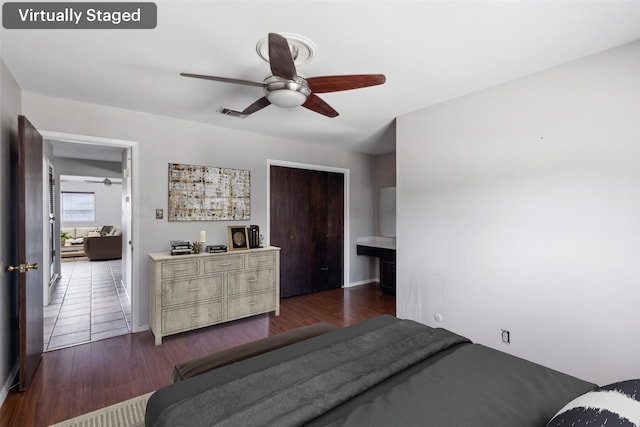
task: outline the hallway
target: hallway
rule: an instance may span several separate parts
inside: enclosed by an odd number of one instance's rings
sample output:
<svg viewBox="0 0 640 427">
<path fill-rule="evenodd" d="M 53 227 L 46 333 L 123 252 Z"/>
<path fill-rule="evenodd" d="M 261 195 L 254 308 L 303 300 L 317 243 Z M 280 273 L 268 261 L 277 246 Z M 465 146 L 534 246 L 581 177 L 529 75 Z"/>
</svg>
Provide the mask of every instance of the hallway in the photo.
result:
<svg viewBox="0 0 640 427">
<path fill-rule="evenodd" d="M 56 285 L 49 305 L 44 308 L 44 350 L 48 351 L 130 333 L 131 315 L 130 302 L 121 282 L 121 260 L 101 261 L 80 260 L 61 263 L 61 278 Z"/>
</svg>

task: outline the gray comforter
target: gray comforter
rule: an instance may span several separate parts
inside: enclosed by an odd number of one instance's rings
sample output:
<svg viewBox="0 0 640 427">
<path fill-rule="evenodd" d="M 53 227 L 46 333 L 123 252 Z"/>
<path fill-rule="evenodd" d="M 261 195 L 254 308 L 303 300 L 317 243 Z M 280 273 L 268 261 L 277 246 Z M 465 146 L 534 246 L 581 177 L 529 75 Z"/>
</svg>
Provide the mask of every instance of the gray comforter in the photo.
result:
<svg viewBox="0 0 640 427">
<path fill-rule="evenodd" d="M 190 398 L 174 404 L 170 411 L 165 411 L 155 422 L 155 426 L 176 426 L 184 423 L 190 426 L 244 426 L 263 425 L 283 427 L 300 425 L 313 419 L 395 374 L 451 346 L 469 341 L 444 329 L 433 329 L 412 321 L 404 320 L 388 324 L 359 335 L 218 386 Z"/>
<path fill-rule="evenodd" d="M 474 344 L 451 332 L 388 316 L 381 316 L 219 369 L 161 389 L 150 398 L 145 421 L 147 426 L 276 426 L 297 425 L 320 426 L 481 426 L 542 426 L 567 402 L 595 385 L 480 345 Z"/>
</svg>

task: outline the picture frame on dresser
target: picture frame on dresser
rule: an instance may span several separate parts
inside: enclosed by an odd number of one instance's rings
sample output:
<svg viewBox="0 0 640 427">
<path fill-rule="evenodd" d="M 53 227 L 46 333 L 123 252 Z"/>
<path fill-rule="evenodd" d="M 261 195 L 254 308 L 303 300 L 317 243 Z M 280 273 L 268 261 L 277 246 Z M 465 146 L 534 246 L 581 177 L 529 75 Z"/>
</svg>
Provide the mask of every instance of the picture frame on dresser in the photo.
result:
<svg viewBox="0 0 640 427">
<path fill-rule="evenodd" d="M 228 232 L 229 250 L 233 251 L 236 250 L 245 250 L 249 249 L 249 243 L 247 227 L 245 226 L 228 226 Z"/>
</svg>

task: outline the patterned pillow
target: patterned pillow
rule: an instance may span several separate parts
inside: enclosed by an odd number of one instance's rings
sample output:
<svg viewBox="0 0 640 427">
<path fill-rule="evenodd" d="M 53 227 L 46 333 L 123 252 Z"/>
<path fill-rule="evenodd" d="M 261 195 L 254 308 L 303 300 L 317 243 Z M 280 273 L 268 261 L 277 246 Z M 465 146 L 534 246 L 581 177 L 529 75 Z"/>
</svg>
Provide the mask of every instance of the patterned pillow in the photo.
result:
<svg viewBox="0 0 640 427">
<path fill-rule="evenodd" d="M 109 236 L 111 233 L 113 229 L 113 226 L 108 225 L 104 225 L 106 226 L 103 226 L 100 232 L 101 236 Z"/>
<path fill-rule="evenodd" d="M 577 397 L 563 408 L 548 422 L 547 427 L 586 426 L 607 426 L 640 427 L 640 378 L 616 383 L 601 387 Z"/>
</svg>

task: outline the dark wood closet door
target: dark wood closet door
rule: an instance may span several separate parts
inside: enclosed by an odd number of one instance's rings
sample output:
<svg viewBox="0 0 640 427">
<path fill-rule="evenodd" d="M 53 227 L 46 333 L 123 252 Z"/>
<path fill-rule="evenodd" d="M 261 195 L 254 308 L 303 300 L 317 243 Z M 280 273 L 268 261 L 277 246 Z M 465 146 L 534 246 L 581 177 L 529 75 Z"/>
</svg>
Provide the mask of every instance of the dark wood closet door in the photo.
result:
<svg viewBox="0 0 640 427">
<path fill-rule="evenodd" d="M 311 230 L 309 226 L 309 219 L 312 213 L 311 207 L 308 201 L 309 195 L 308 180 L 303 169 L 289 169 L 287 179 L 290 184 L 290 194 L 283 194 L 282 204 L 287 206 L 286 215 L 277 219 L 285 223 L 283 227 L 286 231 L 278 241 L 289 238 L 289 251 L 281 255 L 281 264 L 283 259 L 289 273 L 285 278 L 286 286 L 284 296 L 291 296 L 311 292 L 308 286 L 310 279 L 310 265 L 311 261 L 308 248 L 312 239 Z"/>
<path fill-rule="evenodd" d="M 343 268 L 344 262 L 344 174 L 340 173 L 328 173 L 327 176 L 328 193 L 332 196 L 328 198 L 328 215 L 327 219 L 328 223 L 327 246 L 327 263 L 330 267 L 328 273 L 328 288 L 342 287 L 344 284 L 344 272 Z"/>
<path fill-rule="evenodd" d="M 281 248 L 281 297 L 293 296 L 343 286 L 343 264 L 344 206 L 343 174 L 276 166 L 272 166 L 270 172 L 270 236 L 271 244 Z"/>
<path fill-rule="evenodd" d="M 308 175 L 310 213 L 309 224 L 311 231 L 309 267 L 310 275 L 310 291 L 317 291 L 327 289 L 328 275 L 329 266 L 327 262 L 328 240 L 328 225 L 327 221 L 328 215 L 328 192 L 325 173 L 317 171 L 307 171 Z"/>
</svg>

